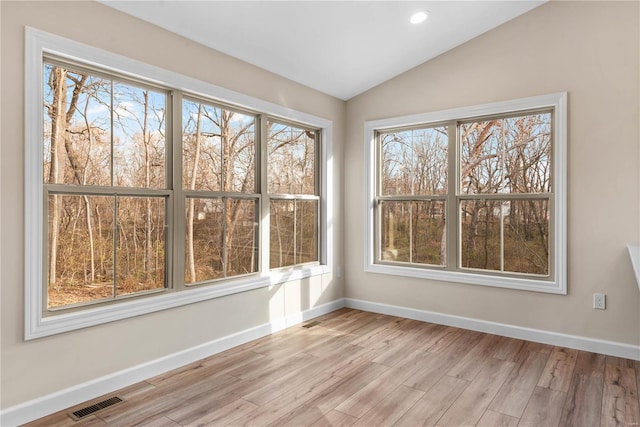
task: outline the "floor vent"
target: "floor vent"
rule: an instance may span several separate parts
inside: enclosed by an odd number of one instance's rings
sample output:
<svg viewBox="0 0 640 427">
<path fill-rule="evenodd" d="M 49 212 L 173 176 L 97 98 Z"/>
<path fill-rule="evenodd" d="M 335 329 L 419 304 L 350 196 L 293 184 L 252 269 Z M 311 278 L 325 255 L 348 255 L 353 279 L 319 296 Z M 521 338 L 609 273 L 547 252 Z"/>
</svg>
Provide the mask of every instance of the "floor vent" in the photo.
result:
<svg viewBox="0 0 640 427">
<path fill-rule="evenodd" d="M 312 322 L 302 325 L 303 328 L 310 328 L 314 326 L 318 325 L 321 323 L 318 321 L 312 321 Z"/>
<path fill-rule="evenodd" d="M 69 414 L 74 420 L 79 420 L 85 417 L 103 409 L 110 407 L 123 401 L 124 400 L 116 396 L 115 396 L 108 399 L 86 407 L 73 412 Z"/>
</svg>

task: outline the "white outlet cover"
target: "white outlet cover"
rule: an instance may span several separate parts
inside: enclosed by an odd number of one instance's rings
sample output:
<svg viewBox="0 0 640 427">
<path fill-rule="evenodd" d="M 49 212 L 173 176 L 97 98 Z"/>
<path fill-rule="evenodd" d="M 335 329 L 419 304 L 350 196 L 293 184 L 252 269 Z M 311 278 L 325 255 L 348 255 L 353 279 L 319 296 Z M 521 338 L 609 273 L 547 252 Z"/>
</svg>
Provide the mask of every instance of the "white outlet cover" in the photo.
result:
<svg viewBox="0 0 640 427">
<path fill-rule="evenodd" d="M 598 309 L 603 309 L 603 311 L 606 307 L 606 295 L 604 294 L 599 294 L 597 293 L 593 295 L 593 308 Z"/>
</svg>

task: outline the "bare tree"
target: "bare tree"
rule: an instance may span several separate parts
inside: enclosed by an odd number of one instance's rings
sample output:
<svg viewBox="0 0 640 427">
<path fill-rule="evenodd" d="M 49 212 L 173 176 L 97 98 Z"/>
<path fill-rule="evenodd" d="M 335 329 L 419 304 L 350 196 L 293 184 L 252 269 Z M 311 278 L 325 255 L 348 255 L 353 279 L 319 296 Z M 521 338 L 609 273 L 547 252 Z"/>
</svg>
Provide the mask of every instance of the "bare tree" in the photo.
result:
<svg viewBox="0 0 640 427">
<path fill-rule="evenodd" d="M 92 195 L 92 190 L 83 191 L 82 187 L 120 185 L 146 187 L 159 187 L 164 181 L 164 137 L 151 128 L 151 123 L 159 122 L 157 117 L 164 114 L 149 100 L 150 91 L 140 91 L 139 101 L 132 98 L 128 114 L 128 125 L 137 119 L 140 129 L 116 129 L 113 124 L 121 121 L 113 107 L 113 81 L 53 65 L 45 64 L 46 89 L 44 99 L 44 159 L 45 185 L 53 184 L 49 198 L 49 306 L 56 306 L 115 295 L 114 280 L 114 240 L 123 243 L 124 255 L 120 254 L 127 262 L 122 264 L 123 270 L 131 267 L 130 273 L 135 276 L 136 257 L 129 254 L 129 244 L 138 245 L 141 239 L 146 246 L 142 260 L 147 277 L 142 287 L 155 287 L 156 279 L 149 274 L 158 268 L 158 259 L 165 249 L 155 241 L 164 236 L 163 209 L 153 208 L 155 198 L 147 198 L 143 225 L 136 224 L 135 197 L 119 197 L 118 210 L 124 214 L 120 219 L 116 217 L 114 196 Z M 113 147 L 124 140 L 130 153 L 113 153 Z M 145 229 L 145 236 L 139 239 L 135 229 Z M 117 225 L 121 237 L 113 236 L 113 224 Z M 159 167 L 163 170 L 160 176 L 155 172 Z M 112 158 L 121 163 L 115 165 L 111 163 Z M 139 287 L 135 286 L 128 291 L 134 291 Z M 120 270 L 116 276 L 123 277 Z M 123 221 L 132 221 L 128 226 Z M 133 176 L 141 172 L 141 177 Z"/>
<path fill-rule="evenodd" d="M 194 226 L 195 200 L 189 197 L 188 202 L 187 227 L 187 251 L 188 259 L 189 277 L 191 282 L 196 282 L 197 278 L 196 273 L 194 253 Z M 198 104 L 198 109 L 196 121 L 195 140 L 195 152 L 192 166 L 191 179 L 189 187 L 193 191 L 196 186 L 196 178 L 198 171 L 201 141 L 201 128 L 202 112 L 203 108 L 202 104 Z"/>
<path fill-rule="evenodd" d="M 255 120 L 251 117 L 201 103 L 185 101 L 185 119 L 183 127 L 183 154 L 184 188 L 194 191 L 220 192 L 220 197 L 205 196 L 201 199 L 189 198 L 187 208 L 186 229 L 186 279 L 192 282 L 256 271 L 254 254 L 255 236 L 253 221 L 256 206 L 254 201 L 234 197 L 232 193 L 250 194 L 255 192 L 255 149 L 254 132 Z M 246 237 L 245 228 L 247 212 L 251 214 L 251 226 Z M 204 241 L 214 234 L 216 241 L 213 245 Z"/>
<path fill-rule="evenodd" d="M 459 205 L 461 220 L 462 258 L 464 266 L 491 269 L 514 269 L 508 271 L 544 272 L 548 265 L 548 203 L 544 197 L 539 200 L 532 198 L 519 202 L 510 199 L 510 194 L 542 194 L 550 191 L 550 114 L 542 113 L 482 121 L 472 121 L 459 124 L 459 193 L 474 197 L 463 200 Z M 424 198 L 448 194 L 448 181 L 457 177 L 448 177 L 448 126 L 437 126 L 381 133 L 380 196 L 383 202 L 381 206 L 381 254 L 383 259 L 419 263 L 444 265 L 446 261 L 447 243 L 443 202 Z M 398 200 L 396 196 L 403 196 L 408 200 Z M 495 195 L 505 195 L 502 200 Z"/>
<path fill-rule="evenodd" d="M 66 170 L 65 153 L 75 171 L 77 167 L 73 153 L 70 146 L 70 140 L 68 133 L 72 118 L 77 108 L 78 98 L 86 80 L 86 74 L 75 77 L 69 75 L 66 70 L 60 67 L 53 67 L 49 82 L 53 93 L 52 102 L 46 106 L 51 122 L 51 161 L 49 178 L 48 183 L 63 183 Z M 50 208 L 51 213 L 49 259 L 49 286 L 55 286 L 57 274 L 56 270 L 59 232 L 60 213 L 61 205 L 59 196 L 53 195 Z M 72 96 L 67 107 L 67 80 L 71 80 L 73 84 Z"/>
</svg>

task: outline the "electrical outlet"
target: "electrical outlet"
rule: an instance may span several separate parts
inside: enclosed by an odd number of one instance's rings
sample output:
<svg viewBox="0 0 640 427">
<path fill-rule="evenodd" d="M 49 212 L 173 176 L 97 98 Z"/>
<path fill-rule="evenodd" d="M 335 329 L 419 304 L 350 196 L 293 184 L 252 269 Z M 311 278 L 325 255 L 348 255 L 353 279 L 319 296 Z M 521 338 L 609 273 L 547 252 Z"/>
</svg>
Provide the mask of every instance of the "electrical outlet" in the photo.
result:
<svg viewBox="0 0 640 427">
<path fill-rule="evenodd" d="M 604 310 L 606 307 L 606 295 L 604 294 L 594 293 L 593 296 L 593 308 L 596 309 L 600 309 Z"/>
</svg>

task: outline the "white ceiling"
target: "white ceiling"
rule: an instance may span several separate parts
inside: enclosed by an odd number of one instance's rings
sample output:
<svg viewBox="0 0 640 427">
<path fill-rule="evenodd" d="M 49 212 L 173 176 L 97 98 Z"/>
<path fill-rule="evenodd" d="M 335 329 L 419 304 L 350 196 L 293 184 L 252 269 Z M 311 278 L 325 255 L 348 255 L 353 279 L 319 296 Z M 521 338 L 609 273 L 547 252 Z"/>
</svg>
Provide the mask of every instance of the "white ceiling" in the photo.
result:
<svg viewBox="0 0 640 427">
<path fill-rule="evenodd" d="M 514 0 L 508 1 L 219 1 L 182 1 L 174 0 L 122 1 L 102 0 L 105 4 L 212 48 L 333 96 L 346 100 L 469 40 L 544 3 L 545 1 Z M 429 17 L 423 24 L 413 25 L 408 22 L 411 14 L 420 10 L 428 12 Z"/>
</svg>

